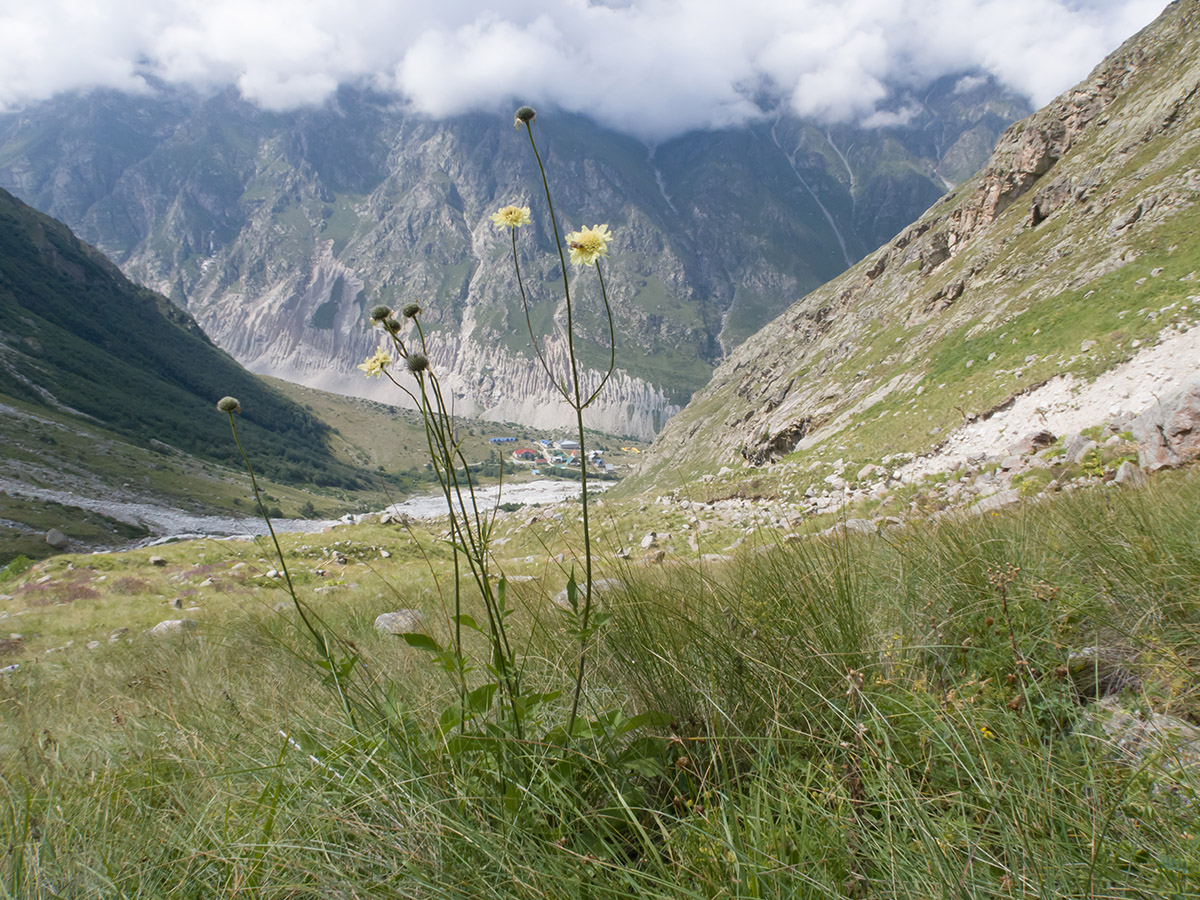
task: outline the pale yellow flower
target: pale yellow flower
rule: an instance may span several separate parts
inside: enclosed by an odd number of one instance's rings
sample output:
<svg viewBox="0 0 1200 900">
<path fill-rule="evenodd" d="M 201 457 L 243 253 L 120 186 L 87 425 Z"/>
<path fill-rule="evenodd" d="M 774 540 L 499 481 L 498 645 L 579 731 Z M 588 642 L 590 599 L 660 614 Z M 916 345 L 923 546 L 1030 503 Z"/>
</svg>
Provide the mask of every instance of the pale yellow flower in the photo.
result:
<svg viewBox="0 0 1200 900">
<path fill-rule="evenodd" d="M 361 370 L 369 377 L 376 377 L 384 373 L 388 365 L 392 364 L 392 358 L 385 348 L 381 346 L 377 350 L 373 356 L 369 357 L 361 364 L 357 367 Z"/>
<path fill-rule="evenodd" d="M 491 217 L 495 225 L 502 228 L 514 228 L 531 223 L 530 207 L 520 207 L 513 205 L 509 205 L 502 208 Z"/>
<path fill-rule="evenodd" d="M 571 260 L 574 264 L 587 266 L 594 265 L 599 257 L 607 255 L 608 245 L 613 238 L 606 223 L 568 234 L 567 239 Z"/>
</svg>

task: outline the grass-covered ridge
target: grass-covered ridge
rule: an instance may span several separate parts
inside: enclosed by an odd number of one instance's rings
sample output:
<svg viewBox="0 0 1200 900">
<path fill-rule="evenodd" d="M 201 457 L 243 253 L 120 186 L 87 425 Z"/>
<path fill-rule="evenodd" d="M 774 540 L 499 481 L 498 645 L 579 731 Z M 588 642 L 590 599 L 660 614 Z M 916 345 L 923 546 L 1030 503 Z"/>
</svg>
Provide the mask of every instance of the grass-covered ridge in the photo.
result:
<svg viewBox="0 0 1200 900">
<path fill-rule="evenodd" d="M 0 681 L 3 883 L 8 896 L 200 896 L 593 897 L 1189 897 L 1200 875 L 1196 754 L 1178 742 L 1148 743 L 1140 759 L 1121 755 L 1096 723 L 1120 708 L 1200 723 L 1200 546 L 1200 470 L 1159 475 L 1148 487 L 1087 489 L 1007 513 L 915 524 L 878 536 L 781 543 L 761 530 L 730 563 L 669 557 L 666 569 L 611 561 L 605 574 L 620 580 L 603 601 L 610 613 L 586 699 L 589 719 L 642 725 L 559 749 L 532 741 L 521 758 L 525 778 L 503 780 L 494 757 L 439 738 L 437 719 L 455 691 L 427 654 L 370 628 L 376 613 L 403 606 L 423 610 L 431 637 L 444 642 L 450 631 L 431 573 L 446 573 L 450 555 L 434 535 L 420 535 L 428 563 L 403 530 L 360 527 L 284 543 L 303 596 L 360 655 L 350 675 L 358 727 L 350 726 L 288 615 L 271 612 L 283 595 L 262 549 L 243 544 L 174 545 L 164 569 L 146 566 L 146 552 L 99 558 L 60 558 L 4 583 L 6 631 L 89 608 L 77 633 L 102 614 L 104 630 L 135 626 L 89 652 L 76 645 L 35 659 L 11 641 L 4 650 L 21 668 Z M 506 519 L 496 535 L 496 562 L 508 575 L 527 689 L 558 691 L 570 682 L 573 641 L 550 602 L 567 576 L 546 561 L 575 540 L 573 520 L 524 511 Z M 199 628 L 167 641 L 140 634 L 162 589 L 189 593 Z M 607 508 L 615 540 L 635 527 L 636 507 Z M 77 597 L 49 597 L 70 583 Z"/>
<path fill-rule="evenodd" d="M 248 406 L 246 432 L 256 442 L 264 474 L 278 480 L 347 488 L 363 487 L 361 473 L 335 460 L 327 450 L 328 427 L 249 373 L 207 339 L 189 315 L 159 295 L 133 285 L 97 253 L 78 241 L 65 227 L 0 192 L 0 393 L 35 406 L 78 414 L 138 443 L 151 438 L 206 460 L 225 464 L 237 458 L 224 432 L 221 418 L 211 414 L 212 406 L 224 393 L 237 392 Z"/>
</svg>

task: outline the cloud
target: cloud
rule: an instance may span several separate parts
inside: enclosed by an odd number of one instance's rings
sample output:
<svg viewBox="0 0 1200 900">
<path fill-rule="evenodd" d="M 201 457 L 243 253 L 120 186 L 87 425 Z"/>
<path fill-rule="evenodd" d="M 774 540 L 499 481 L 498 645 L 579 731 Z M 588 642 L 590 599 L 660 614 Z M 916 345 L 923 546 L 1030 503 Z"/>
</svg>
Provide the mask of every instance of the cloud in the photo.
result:
<svg viewBox="0 0 1200 900">
<path fill-rule="evenodd" d="M 437 118 L 476 109 L 496 110 L 519 100 L 583 113 L 652 142 L 688 130 L 725 127 L 760 115 L 764 104 L 785 104 L 797 113 L 830 121 L 890 122 L 878 109 L 898 88 L 919 86 L 945 74 L 987 73 L 1041 105 L 1082 77 L 1108 52 L 1161 11 L 1163 0 L 749 0 L 723 0 L 497 0 L 485 6 L 476 0 L 113 0 L 86 3 L 79 0 L 0 0 L 0 108 L 15 109 L 65 91 L 101 87 L 145 92 L 148 78 L 204 87 L 235 85 L 246 99 L 274 111 L 325 102 L 340 84 L 368 83 L 394 92 L 414 109 Z"/>
</svg>

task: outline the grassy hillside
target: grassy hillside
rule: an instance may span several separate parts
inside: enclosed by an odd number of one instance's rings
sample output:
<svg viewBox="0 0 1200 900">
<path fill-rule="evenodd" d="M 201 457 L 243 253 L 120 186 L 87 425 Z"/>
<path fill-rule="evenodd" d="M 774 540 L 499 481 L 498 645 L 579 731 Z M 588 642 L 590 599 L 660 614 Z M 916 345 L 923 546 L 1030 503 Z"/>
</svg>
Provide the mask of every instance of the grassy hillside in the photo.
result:
<svg viewBox="0 0 1200 900">
<path fill-rule="evenodd" d="M 327 426 L 249 373 L 209 342 L 189 315 L 160 296 L 133 285 L 99 255 L 73 237 L 66 227 L 40 214 L 0 190 L 0 393 L 46 409 L 72 413 L 144 445 L 152 439 L 209 461 L 227 463 L 238 460 L 224 417 L 214 413 L 214 404 L 222 395 L 233 394 L 243 402 L 245 435 L 256 444 L 263 474 L 278 480 L 346 488 L 364 487 L 362 474 L 330 457 Z"/>
</svg>

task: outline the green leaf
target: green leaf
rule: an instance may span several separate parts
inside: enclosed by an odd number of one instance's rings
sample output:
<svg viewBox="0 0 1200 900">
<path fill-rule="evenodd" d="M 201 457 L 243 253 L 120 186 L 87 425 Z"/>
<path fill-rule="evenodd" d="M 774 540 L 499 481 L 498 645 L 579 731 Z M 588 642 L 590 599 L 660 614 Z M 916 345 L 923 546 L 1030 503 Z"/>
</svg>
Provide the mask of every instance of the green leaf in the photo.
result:
<svg viewBox="0 0 1200 900">
<path fill-rule="evenodd" d="M 578 587 L 575 578 L 573 568 L 566 584 L 567 599 L 569 606 L 573 611 L 578 612 Z"/>
<path fill-rule="evenodd" d="M 434 653 L 440 653 L 442 649 L 434 639 L 427 635 L 422 633 L 407 633 L 400 635 L 409 646 L 429 652 Z"/>
<path fill-rule="evenodd" d="M 471 616 L 467 614 L 461 614 L 452 618 L 459 624 L 482 634 L 483 630 L 475 619 Z"/>
<path fill-rule="evenodd" d="M 494 695 L 500 686 L 496 683 L 487 683 L 471 691 L 467 696 L 467 704 L 469 709 L 475 713 L 483 713 L 490 709 Z"/>
<path fill-rule="evenodd" d="M 640 713 L 620 723 L 614 731 L 614 736 L 621 736 L 635 730 L 645 727 L 655 727 L 659 728 L 667 726 L 671 721 L 671 716 L 661 712 L 652 710 Z"/>
<path fill-rule="evenodd" d="M 462 708 L 456 704 L 446 708 L 439 717 L 438 725 L 440 733 L 444 736 L 454 729 L 462 725 L 464 721 Z"/>
</svg>

